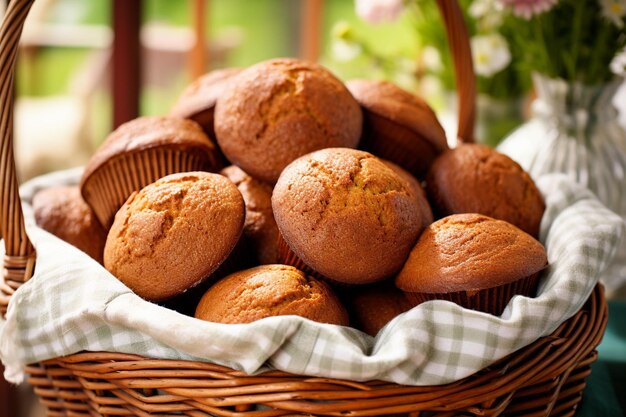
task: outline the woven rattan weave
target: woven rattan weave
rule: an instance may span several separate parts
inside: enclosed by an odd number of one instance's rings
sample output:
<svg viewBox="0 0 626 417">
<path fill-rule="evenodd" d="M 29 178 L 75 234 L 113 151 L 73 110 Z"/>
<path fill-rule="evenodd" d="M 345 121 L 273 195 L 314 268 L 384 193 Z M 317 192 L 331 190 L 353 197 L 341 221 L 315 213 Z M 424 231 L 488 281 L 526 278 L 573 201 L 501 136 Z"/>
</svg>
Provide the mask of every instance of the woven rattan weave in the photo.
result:
<svg viewBox="0 0 626 417">
<path fill-rule="evenodd" d="M 51 416 L 151 416 L 158 415 L 209 416 L 283 416 L 292 415 L 377 416 L 384 415 L 435 416 L 471 415 L 482 416 L 571 416 L 580 400 L 591 365 L 597 356 L 595 349 L 603 334 L 607 319 L 607 307 L 602 288 L 597 286 L 584 308 L 549 335 L 466 379 L 442 386 L 411 387 L 376 381 L 363 383 L 273 372 L 252 376 L 220 366 L 198 362 L 158 360 L 117 353 L 89 352 L 51 360 L 29 367 L 30 382 Z M 0 210 L 1 230 L 5 240 L 4 279 L 1 286 L 0 309 L 4 312 L 14 290 L 31 277 L 35 262 L 35 252 L 25 232 L 13 155 L 12 135 L 14 67 L 22 26 L 33 0 L 12 0 L 0 32 L 0 173 L 1 177 Z M 456 0 L 437 0 L 444 19 L 454 60 L 459 98 L 459 137 L 471 142 L 473 133 L 475 88 L 467 31 Z"/>
<path fill-rule="evenodd" d="M 572 416 L 585 388 L 585 378 L 590 372 L 590 365 L 596 358 L 595 346 L 600 342 L 607 319 L 607 308 L 601 287 L 597 287 L 584 308 L 550 335 L 466 379 L 448 385 L 433 387 L 411 387 L 376 381 L 364 383 L 292 375 L 281 372 L 271 372 L 256 376 L 250 376 L 221 366 L 195 362 L 148 359 L 132 355 L 109 353 L 83 353 L 52 360 L 28 369 L 31 376 L 29 381 L 50 411 L 49 416 L 133 415 L 248 416 L 320 415 L 345 416 L 371 416 L 405 414 L 416 416 L 476 415 L 481 416 L 511 415 L 516 416 Z"/>
</svg>

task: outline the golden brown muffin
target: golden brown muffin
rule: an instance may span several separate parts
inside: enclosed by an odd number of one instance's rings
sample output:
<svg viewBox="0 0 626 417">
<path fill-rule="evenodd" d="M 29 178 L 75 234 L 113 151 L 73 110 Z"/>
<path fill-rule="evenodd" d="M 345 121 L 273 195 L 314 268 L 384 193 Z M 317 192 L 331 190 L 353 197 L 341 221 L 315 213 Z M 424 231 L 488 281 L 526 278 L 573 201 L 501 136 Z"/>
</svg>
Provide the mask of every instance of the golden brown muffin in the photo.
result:
<svg viewBox="0 0 626 417">
<path fill-rule="evenodd" d="M 81 250 L 100 263 L 103 263 L 103 252 L 107 235 L 106 230 L 100 225 L 93 212 L 83 199 L 78 186 L 55 186 L 40 191 L 33 197 L 33 209 L 37 225 Z"/>
<path fill-rule="evenodd" d="M 226 260 L 238 241 L 242 231 L 245 214 L 243 198 L 234 184 L 221 175 L 199 172 L 189 172 L 169 175 L 133 194 L 120 209 L 109 232 L 104 252 L 104 265 L 114 275 L 140 296 L 149 301 L 161 301 L 172 297 L 200 283 L 210 275 Z"/>
<path fill-rule="evenodd" d="M 273 215 L 271 203 L 272 187 L 268 184 L 255 179 L 236 166 L 233 165 L 223 169 L 220 173 L 228 178 L 237 186 L 243 197 L 246 205 L 246 216 L 243 233 L 253 250 L 259 263 L 262 264 L 275 264 L 277 259 L 278 229 Z"/>
<path fill-rule="evenodd" d="M 402 292 L 393 286 L 386 284 L 359 287 L 352 292 L 346 299 L 349 305 L 349 310 L 352 326 L 369 334 L 374 337 L 386 324 L 397 316 L 409 310 L 411 305 Z"/>
<path fill-rule="evenodd" d="M 547 266 L 547 257 L 544 247 L 531 236 L 509 223 L 479 214 L 458 214 L 446 217 L 432 224 L 423 232 L 403 268 L 395 279 L 396 286 L 406 293 L 409 300 L 416 304 L 432 299 L 445 299 L 456 302 L 464 307 L 499 315 L 514 294 L 533 296 L 535 291 L 539 272 Z"/>
<path fill-rule="evenodd" d="M 212 286 L 202 298 L 197 308 L 195 317 L 207 321 L 223 323 L 249 323 L 266 317 L 286 315 L 298 315 L 317 322 L 341 325 L 348 325 L 347 313 L 332 290 L 324 283 L 308 276 L 294 267 L 283 265 L 264 265 L 232 274 Z"/>
<path fill-rule="evenodd" d="M 242 71 L 238 68 L 226 68 L 212 71 L 200 77 L 186 88 L 170 111 L 170 116 L 181 118 L 190 119 L 198 123 L 210 138 L 215 138 L 214 121 L 214 111 L 217 100 L 224 92 L 232 78 Z"/>
<path fill-rule="evenodd" d="M 275 183 L 284 167 L 300 156 L 316 150 L 331 147 L 356 147 L 361 136 L 362 116 L 360 107 L 342 83 L 328 71 L 319 65 L 293 59 L 275 59 L 257 64 L 241 72 L 218 100 L 215 111 L 215 129 L 218 143 L 228 159 L 250 175 L 268 183 Z"/>
<path fill-rule="evenodd" d="M 459 213 L 479 213 L 511 223 L 532 236 L 537 237 L 545 206 L 542 196 L 529 175 L 512 159 L 484 145 L 474 144 L 465 144 L 444 153 L 434 162 L 427 176 L 427 191 L 436 214 L 442 216 Z"/>
<path fill-rule="evenodd" d="M 398 165 L 386 160 L 381 160 L 399 176 L 407 182 L 410 188 L 414 193 L 419 205 L 422 210 L 423 228 L 429 225 L 434 221 L 434 217 L 424 189 L 417 178 Z"/>
<path fill-rule="evenodd" d="M 343 148 L 331 148 L 312 153 L 296 160 L 284 170 L 273 192 L 272 204 L 279 231 L 291 250 L 308 266 L 322 275 L 335 281 L 348 284 L 363 284 L 379 281 L 394 274 L 401 268 L 423 227 L 422 213 L 424 212 L 409 185 L 379 159 L 366 152 Z"/>
<path fill-rule="evenodd" d="M 237 244 L 223 263 L 206 279 L 200 283 L 180 294 L 159 303 L 159 305 L 187 316 L 193 317 L 197 306 L 201 298 L 212 285 L 219 280 L 235 272 L 257 265 L 250 255 L 250 251 L 248 243 L 245 239 L 240 238 Z"/>
<path fill-rule="evenodd" d="M 347 87 L 362 107 L 364 123 L 363 134 L 359 148 L 396 163 L 417 177 L 422 178 L 437 155 L 448 148 L 445 133 L 432 109 L 425 101 L 393 84 L 385 81 L 361 80 L 351 80 L 346 83 Z"/>
<path fill-rule="evenodd" d="M 138 190 L 162 177 L 173 173 L 195 171 L 219 171 L 220 165 L 215 145 L 204 133 L 198 124 L 192 121 L 168 117 L 140 117 L 121 126 L 109 135 L 87 164 L 81 180 L 81 190 L 83 197 L 92 208 L 101 224 L 107 228 L 111 225 L 114 215 L 131 193 Z"/>
</svg>

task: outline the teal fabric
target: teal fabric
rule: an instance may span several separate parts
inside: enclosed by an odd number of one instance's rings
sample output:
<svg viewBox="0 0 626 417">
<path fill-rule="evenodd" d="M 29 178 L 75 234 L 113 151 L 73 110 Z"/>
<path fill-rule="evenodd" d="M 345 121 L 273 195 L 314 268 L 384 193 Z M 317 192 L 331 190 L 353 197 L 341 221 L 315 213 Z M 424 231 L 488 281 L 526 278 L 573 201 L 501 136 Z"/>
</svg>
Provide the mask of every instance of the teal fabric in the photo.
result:
<svg viewBox="0 0 626 417">
<path fill-rule="evenodd" d="M 599 355 L 598 361 L 592 365 L 592 374 L 588 377 L 587 384 L 580 407 L 575 417 L 618 416 L 626 416 L 626 301 L 610 301 L 609 306 L 609 320 L 604 338 L 598 349 Z"/>
<path fill-rule="evenodd" d="M 609 319 L 605 333 L 602 341 L 598 348 L 599 355 L 602 360 L 620 363 L 626 363 L 626 301 L 609 301 Z"/>
</svg>

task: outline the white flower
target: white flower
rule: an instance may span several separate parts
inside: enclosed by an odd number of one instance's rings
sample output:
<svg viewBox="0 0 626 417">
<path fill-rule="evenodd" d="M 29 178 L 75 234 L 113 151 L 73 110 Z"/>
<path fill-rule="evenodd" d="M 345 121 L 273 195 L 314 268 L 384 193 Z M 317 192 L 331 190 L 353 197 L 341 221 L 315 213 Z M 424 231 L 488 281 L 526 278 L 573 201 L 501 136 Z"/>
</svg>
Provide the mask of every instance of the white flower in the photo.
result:
<svg viewBox="0 0 626 417">
<path fill-rule="evenodd" d="M 395 20 L 403 10 L 404 8 L 403 0 L 355 0 L 356 6 L 356 13 L 361 19 L 370 23 L 379 23 L 383 21 L 387 21 L 390 22 Z"/>
<path fill-rule="evenodd" d="M 497 33 L 475 36 L 471 38 L 472 55 L 474 63 L 474 68 L 477 74 L 483 76 L 490 76 L 505 68 L 511 62 L 511 54 L 509 50 L 508 44 L 504 37 Z"/>
<path fill-rule="evenodd" d="M 469 15 L 475 19 L 481 31 L 491 31 L 501 26 L 504 18 L 504 6 L 497 0 L 474 0 L 469 7 L 468 11 Z"/>
<path fill-rule="evenodd" d="M 424 67 L 428 70 L 434 72 L 438 72 L 443 69 L 443 65 L 440 53 L 438 49 L 432 46 L 425 46 L 422 50 L 421 56 Z"/>
<path fill-rule="evenodd" d="M 470 16 L 476 19 L 479 19 L 483 17 L 490 11 L 492 4 L 495 0 L 474 0 L 469 7 L 468 12 Z"/>
<path fill-rule="evenodd" d="M 548 11 L 554 7 L 558 2 L 558 0 L 497 0 L 503 5 L 511 8 L 514 15 L 529 20 L 534 16 Z M 576 0 L 580 2 L 584 0 Z"/>
<path fill-rule="evenodd" d="M 496 0 L 474 0 L 469 7 L 468 11 L 470 16 L 476 19 L 482 19 L 495 12 L 502 12 L 503 8 L 502 4 Z"/>
<path fill-rule="evenodd" d="M 615 74 L 621 76 L 626 76 L 626 48 L 619 53 L 615 56 L 610 65 L 611 71 Z"/>
<path fill-rule="evenodd" d="M 336 60 L 341 61 L 350 61 L 356 58 L 360 55 L 362 51 L 362 47 L 358 43 L 349 41 L 342 39 L 333 39 L 331 45 L 331 51 L 332 55 Z"/>
<path fill-rule="evenodd" d="M 602 14 L 606 19 L 610 20 L 614 25 L 620 29 L 624 27 L 624 18 L 626 15 L 626 0 L 600 0 L 600 4 L 602 9 Z"/>
</svg>

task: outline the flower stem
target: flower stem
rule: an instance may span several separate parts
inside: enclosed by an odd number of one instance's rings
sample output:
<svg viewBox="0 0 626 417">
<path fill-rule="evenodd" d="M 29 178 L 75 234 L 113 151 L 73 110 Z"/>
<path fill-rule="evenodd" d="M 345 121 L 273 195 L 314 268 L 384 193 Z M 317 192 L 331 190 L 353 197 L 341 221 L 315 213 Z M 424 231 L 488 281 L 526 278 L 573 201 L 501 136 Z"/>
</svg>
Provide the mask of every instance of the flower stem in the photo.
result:
<svg viewBox="0 0 626 417">
<path fill-rule="evenodd" d="M 543 67 L 543 70 L 550 74 L 555 70 L 551 66 L 550 54 L 548 50 L 549 46 L 546 40 L 544 32 L 544 20 L 543 16 L 537 16 L 536 18 L 538 21 L 536 25 L 533 25 L 535 29 L 536 43 L 537 48 L 536 50 L 539 68 Z"/>
<path fill-rule="evenodd" d="M 575 1 L 575 7 L 574 24 L 571 39 L 571 45 L 572 57 L 571 62 L 569 68 L 569 79 L 573 80 L 577 78 L 578 59 L 579 55 L 580 44 L 581 30 L 583 22 L 584 11 L 585 1 Z"/>
<path fill-rule="evenodd" d="M 595 84 L 598 80 L 602 80 L 603 76 L 597 73 L 603 70 L 599 65 L 608 65 L 603 55 L 605 52 L 604 48 L 599 46 L 605 45 L 610 31 L 610 28 L 608 24 L 602 24 L 597 39 L 596 43 L 598 47 L 592 49 L 590 63 L 591 61 L 590 69 L 585 80 L 581 80 L 585 83 L 590 84 Z"/>
</svg>

